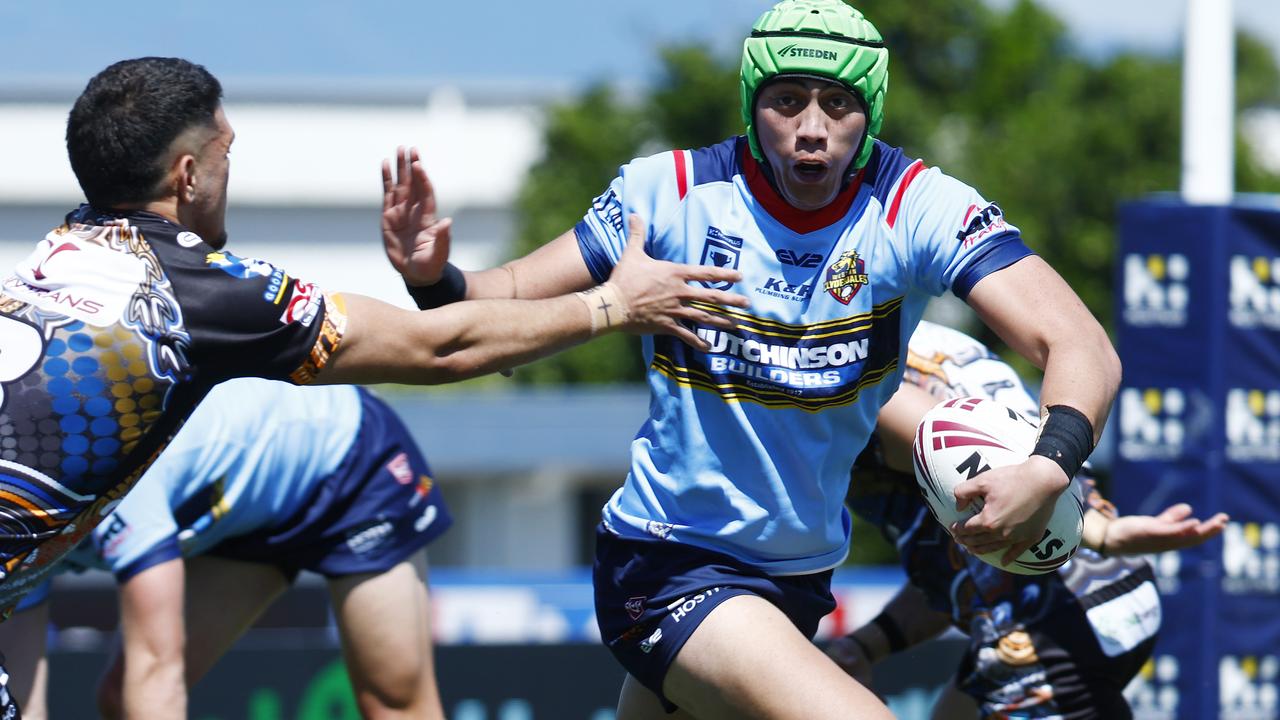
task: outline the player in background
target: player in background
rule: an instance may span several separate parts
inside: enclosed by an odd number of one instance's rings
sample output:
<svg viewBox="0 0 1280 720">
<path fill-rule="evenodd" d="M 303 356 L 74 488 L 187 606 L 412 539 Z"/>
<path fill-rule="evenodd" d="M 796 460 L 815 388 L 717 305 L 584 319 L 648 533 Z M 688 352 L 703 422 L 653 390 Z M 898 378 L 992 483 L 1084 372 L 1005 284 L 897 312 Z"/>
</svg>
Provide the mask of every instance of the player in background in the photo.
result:
<svg viewBox="0 0 1280 720">
<path fill-rule="evenodd" d="M 226 250 L 225 216 L 232 130 L 221 104 L 221 84 L 203 68 L 177 58 L 145 58 L 115 63 L 91 79 L 70 112 L 66 138 L 72 167 L 89 203 L 73 211 L 0 281 L 0 510 L 0 608 L 7 610 L 48 576 L 55 562 L 98 524 L 164 448 L 183 420 L 213 385 L 234 377 L 253 376 L 309 383 L 396 382 L 422 384 L 450 382 L 525 363 L 607 331 L 668 332 L 701 348 L 706 345 L 676 321 L 696 318 L 728 328 L 733 322 L 690 307 L 691 302 L 743 307 L 746 298 L 688 283 L 733 284 L 740 275 L 729 269 L 684 267 L 649 259 L 638 242 L 608 281 L 586 293 L 544 300 L 464 303 L 430 312 L 405 311 L 364 297 L 329 293 L 264 261 L 238 257 Z M 384 184 L 383 235 L 410 244 L 427 231 L 429 193 L 421 166 L 405 166 Z M 0 686 L 0 720 L 19 715 Z M 125 708 L 128 715 L 154 717 L 155 708 Z"/>
<path fill-rule="evenodd" d="M 640 239 L 655 258 L 740 269 L 744 280 L 717 286 L 751 295 L 751 311 L 700 305 L 709 314 L 736 321 L 737 330 L 722 330 L 694 317 L 688 322 L 709 347 L 689 347 L 658 336 L 643 339 L 652 411 L 632 443 L 631 473 L 603 510 L 595 561 L 596 611 L 603 639 L 627 671 L 618 717 L 775 718 L 889 718 L 888 709 L 809 642 L 821 617 L 834 609 L 829 573 L 848 553 L 850 519 L 843 503 L 854 459 L 869 437 L 879 408 L 898 388 L 906 342 L 930 298 L 949 291 L 966 300 L 998 335 L 1044 371 L 1045 431 L 1035 453 L 1022 465 L 992 470 L 961 487 L 963 503 L 982 499 L 984 508 L 956 533 L 975 552 L 1005 550 L 1010 560 L 1041 537 L 1056 499 L 1092 448 L 1119 383 L 1119 362 L 1104 331 L 1062 279 L 1028 248 L 997 207 L 971 188 L 880 140 L 890 55 L 877 29 L 856 10 L 839 0 L 785 0 L 762 14 L 745 42 L 740 83 L 745 134 L 701 150 L 680 150 L 632 160 L 592 204 L 579 224 L 529 255 L 496 269 L 465 273 L 445 263 L 451 221 L 439 219 L 434 239 L 387 243 L 388 256 L 409 284 L 434 295 L 420 308 L 466 298 L 539 298 L 588 287 L 605 277 L 631 245 L 622 218 L 639 213 L 647 222 Z"/>
<path fill-rule="evenodd" d="M 1228 518 L 1220 513 L 1205 521 L 1190 517 L 1190 505 L 1174 505 L 1156 516 L 1118 516 L 1084 471 L 1074 477 L 1087 506 L 1082 547 L 1071 561 L 1055 572 L 1031 576 L 1006 573 L 965 552 L 932 517 L 915 480 L 911 460 L 912 442 L 921 417 L 940 400 L 969 396 L 991 399 L 1035 420 L 1039 407 L 1013 369 L 973 338 L 944 326 L 922 322 L 910 338 L 902 387 L 882 409 L 874 437 L 854 467 L 848 501 L 855 515 L 875 524 L 897 548 L 909 581 L 874 620 L 829 644 L 827 651 L 850 675 L 869 685 L 874 662 L 954 627 L 970 636 L 970 645 L 950 686 L 933 711 L 938 720 L 1011 717 L 1116 720 L 1132 716 L 1121 692 L 1151 655 L 1160 623 L 1161 608 L 1151 568 L 1144 559 L 1126 556 L 1192 547 L 1220 534 Z"/>
<path fill-rule="evenodd" d="M 432 662 L 425 546 L 449 527 L 451 518 L 424 458 L 395 412 L 367 391 L 350 386 L 302 387 L 260 379 L 236 379 L 215 387 L 125 500 L 63 564 L 110 569 L 120 584 L 122 655 L 117 654 L 99 689 L 99 709 L 105 718 L 122 718 L 126 707 L 151 707 L 148 718 L 180 717 L 176 709 L 186 707 L 187 689 L 199 680 L 303 570 L 320 573 L 328 582 L 347 666 L 363 718 L 443 718 Z M 31 593 L 0 631 L 10 662 L 28 668 L 45 650 L 43 633 L 26 633 L 23 622 L 45 623 L 42 609 L 23 609 L 43 602 L 47 593 Z M 29 701 L 17 691 L 28 719 L 47 717 L 43 692 Z M 30 646 L 7 642 L 11 633 L 39 639 Z"/>
</svg>

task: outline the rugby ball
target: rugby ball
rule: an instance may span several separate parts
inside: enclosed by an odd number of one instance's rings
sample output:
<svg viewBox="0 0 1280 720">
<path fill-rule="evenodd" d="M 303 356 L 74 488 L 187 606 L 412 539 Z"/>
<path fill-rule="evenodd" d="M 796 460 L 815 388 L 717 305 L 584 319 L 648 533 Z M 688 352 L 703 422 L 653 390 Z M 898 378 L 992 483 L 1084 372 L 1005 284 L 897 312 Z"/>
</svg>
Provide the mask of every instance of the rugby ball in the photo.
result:
<svg viewBox="0 0 1280 720">
<path fill-rule="evenodd" d="M 1019 413 L 993 400 L 963 397 L 944 401 L 930 410 L 919 424 L 913 444 L 913 457 L 917 482 L 933 515 L 948 530 L 953 523 L 964 521 L 981 511 L 981 501 L 972 503 L 962 513 L 956 510 L 955 487 L 988 469 L 1022 463 L 1031 454 L 1038 432 L 1038 425 Z M 1077 484 L 1073 482 L 1057 499 L 1053 514 L 1043 538 L 1007 566 L 999 563 L 1004 551 L 976 555 L 983 561 L 1005 571 L 1026 575 L 1044 574 L 1055 570 L 1068 561 L 1078 549 L 1082 537 L 1084 508 Z"/>
</svg>

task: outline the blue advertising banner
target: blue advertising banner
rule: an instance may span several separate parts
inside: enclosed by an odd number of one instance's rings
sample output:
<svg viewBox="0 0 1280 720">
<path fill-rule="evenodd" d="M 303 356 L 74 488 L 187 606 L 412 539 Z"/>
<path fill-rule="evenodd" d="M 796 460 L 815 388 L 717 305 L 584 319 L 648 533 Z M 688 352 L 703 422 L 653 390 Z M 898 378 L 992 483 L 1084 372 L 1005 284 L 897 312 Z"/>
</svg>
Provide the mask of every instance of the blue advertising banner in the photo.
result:
<svg viewBox="0 0 1280 720">
<path fill-rule="evenodd" d="M 1117 342 L 1125 373 L 1116 406 L 1119 435 L 1112 494 L 1123 512 L 1154 513 L 1174 502 L 1190 502 L 1202 518 L 1220 510 L 1232 515 L 1223 537 L 1193 551 L 1163 554 L 1154 559 L 1164 607 L 1163 626 L 1155 657 L 1129 692 L 1137 719 L 1273 720 L 1280 717 L 1280 511 L 1280 207 L 1196 207 L 1166 198 L 1130 204 L 1121 210 Z"/>
</svg>

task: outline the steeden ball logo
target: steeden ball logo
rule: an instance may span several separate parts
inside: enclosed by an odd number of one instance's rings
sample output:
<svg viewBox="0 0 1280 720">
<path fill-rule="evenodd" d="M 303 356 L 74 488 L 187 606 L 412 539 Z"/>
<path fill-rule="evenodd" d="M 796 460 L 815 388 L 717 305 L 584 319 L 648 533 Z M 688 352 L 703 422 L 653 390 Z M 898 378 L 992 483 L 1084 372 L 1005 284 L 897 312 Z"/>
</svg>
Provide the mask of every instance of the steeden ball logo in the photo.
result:
<svg viewBox="0 0 1280 720">
<path fill-rule="evenodd" d="M 1126 322 L 1135 326 L 1177 327 L 1186 324 L 1189 299 L 1188 281 L 1190 274 L 1190 263 L 1184 254 L 1126 254 L 1123 260 L 1123 288 L 1124 306 L 1123 315 Z"/>
</svg>

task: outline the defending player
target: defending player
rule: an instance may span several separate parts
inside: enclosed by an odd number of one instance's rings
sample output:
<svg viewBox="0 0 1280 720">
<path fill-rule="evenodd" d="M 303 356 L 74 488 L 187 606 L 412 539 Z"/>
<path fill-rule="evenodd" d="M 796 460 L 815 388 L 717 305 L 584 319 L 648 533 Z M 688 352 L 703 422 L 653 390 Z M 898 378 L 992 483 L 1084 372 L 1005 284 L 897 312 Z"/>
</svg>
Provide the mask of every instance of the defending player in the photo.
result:
<svg viewBox="0 0 1280 720">
<path fill-rule="evenodd" d="M 697 317 L 725 328 L 733 323 L 686 306 L 693 301 L 743 306 L 747 299 L 687 283 L 692 280 L 733 284 L 739 273 L 719 268 L 689 268 L 652 260 L 637 245 L 607 282 L 587 294 L 536 301 L 467 303 L 431 312 L 404 311 L 367 298 L 325 292 L 264 261 L 237 257 L 224 250 L 226 194 L 233 131 L 221 107 L 221 85 L 203 68 L 175 58 L 146 58 L 116 63 L 94 77 L 74 105 L 66 128 L 70 162 L 89 203 L 75 210 L 0 282 L 0 512 L 0 608 L 8 608 L 47 576 L 56 560 L 93 529 L 164 448 L 181 423 L 212 385 L 240 375 L 284 379 L 297 383 L 402 382 L 419 384 L 450 382 L 527 362 L 607 331 L 666 332 L 703 346 L 678 320 Z M 422 231 L 428 194 L 421 168 L 406 167 L 384 202 L 383 236 L 412 244 Z M 18 715 L 0 688 L 0 719 Z"/>
<path fill-rule="evenodd" d="M 124 717 L 124 707 L 150 707 L 147 718 L 184 717 L 188 688 L 202 677 L 303 569 L 327 577 L 348 670 L 363 717 L 444 718 L 432 667 L 425 546 L 449 527 L 451 518 L 423 457 L 394 411 L 365 391 L 349 386 L 304 388 L 261 379 L 238 379 L 216 386 L 122 504 L 68 558 L 68 563 L 110 569 L 120 583 L 123 656 L 117 656 L 99 691 L 99 708 L 105 718 Z M 5 642 L 11 662 L 27 665 L 26 653 L 45 652 L 42 633 L 34 647 Z M 38 623 L 42 613 L 23 611 L 0 627 L 0 638 L 7 640 L 29 616 Z M 46 716 L 44 696 L 29 703 L 19 696 L 30 719 Z M 34 592 L 22 605 L 33 605 Z"/>
<path fill-rule="evenodd" d="M 596 607 L 603 638 L 629 673 L 620 701 L 619 718 L 658 717 L 677 708 L 697 718 L 888 718 L 888 710 L 809 642 L 820 618 L 833 608 L 829 572 L 847 554 L 850 520 L 843 506 L 849 468 L 871 432 L 878 409 L 897 389 L 905 343 L 931 297 L 950 291 L 963 298 L 1012 346 L 1045 370 L 1046 430 L 1035 454 L 1022 465 L 987 472 L 961 488 L 964 503 L 982 498 L 983 508 L 956 535 L 978 553 L 1005 549 L 1011 559 L 1042 536 L 1054 501 L 1092 448 L 1118 384 L 1119 365 L 1107 336 L 1060 277 L 1029 250 L 998 208 L 962 183 L 876 139 L 883 120 L 889 54 L 878 31 L 856 10 L 837 0 L 786 0 L 761 16 L 744 45 L 740 95 L 747 134 L 705 149 L 665 153 L 629 162 L 577 226 L 528 256 L 501 268 L 470 274 L 445 265 L 450 221 L 438 220 L 433 239 L 410 243 L 388 238 L 387 253 L 425 307 L 463 298 L 542 297 L 589 286 L 604 277 L 629 247 L 622 219 L 635 212 L 647 220 L 642 242 L 658 258 L 740 269 L 744 280 L 715 286 L 751 294 L 751 312 L 699 304 L 710 315 L 735 320 L 738 330 L 721 330 L 696 317 L 687 321 L 710 347 L 694 348 L 659 337 L 644 339 L 652 412 L 633 442 L 631 473 L 604 509 L 595 562 Z"/>
<path fill-rule="evenodd" d="M 911 463 L 912 441 L 921 417 L 940 400 L 966 396 L 990 398 L 1033 419 L 1039 408 L 1015 372 L 975 339 L 945 327 L 923 321 L 910 339 L 902 387 L 882 409 L 875 434 L 854 469 L 848 500 L 855 514 L 875 524 L 898 549 L 909 580 L 878 618 L 828 646 L 828 653 L 853 676 L 869 684 L 871 665 L 889 654 L 924 641 L 952 625 L 970 636 L 971 644 L 946 695 L 936 704 L 933 717 L 943 720 L 1010 717 L 1115 720 L 1132 717 L 1122 691 L 1151 654 L 1162 613 L 1152 571 L 1146 560 L 1121 556 L 1191 547 L 1221 533 L 1228 517 L 1220 513 L 1205 522 L 1190 517 L 1191 507 L 1177 504 L 1156 516 L 1116 516 L 1114 507 L 1099 495 L 1084 472 L 1074 479 L 1087 502 L 1083 548 L 1057 572 L 1036 576 L 1008 574 L 961 550 L 932 517 L 915 481 Z"/>
</svg>

